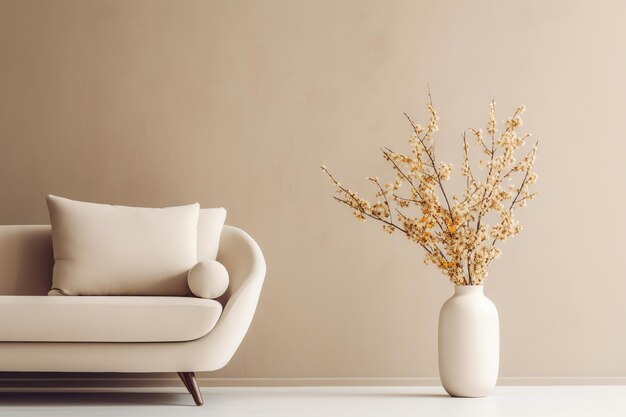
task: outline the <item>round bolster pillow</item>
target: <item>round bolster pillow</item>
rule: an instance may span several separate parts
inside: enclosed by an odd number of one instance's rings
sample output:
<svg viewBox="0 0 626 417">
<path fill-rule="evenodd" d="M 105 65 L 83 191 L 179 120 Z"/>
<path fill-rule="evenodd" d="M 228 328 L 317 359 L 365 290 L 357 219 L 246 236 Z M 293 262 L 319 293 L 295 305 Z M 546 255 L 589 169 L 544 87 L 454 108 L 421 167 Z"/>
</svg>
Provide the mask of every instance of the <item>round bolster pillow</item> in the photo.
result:
<svg viewBox="0 0 626 417">
<path fill-rule="evenodd" d="M 212 299 L 218 298 L 226 292 L 229 284 L 229 275 L 227 270 L 220 262 L 209 260 L 197 264 L 188 272 L 188 285 L 192 293 L 196 296 L 201 298 Z"/>
</svg>

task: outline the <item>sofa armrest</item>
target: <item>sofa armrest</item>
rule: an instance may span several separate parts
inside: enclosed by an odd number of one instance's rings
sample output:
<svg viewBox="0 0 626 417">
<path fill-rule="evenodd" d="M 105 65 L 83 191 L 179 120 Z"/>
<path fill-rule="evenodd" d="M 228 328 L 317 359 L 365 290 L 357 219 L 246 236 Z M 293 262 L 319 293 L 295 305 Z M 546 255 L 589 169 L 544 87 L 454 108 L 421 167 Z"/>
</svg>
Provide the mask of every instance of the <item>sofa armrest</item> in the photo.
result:
<svg viewBox="0 0 626 417">
<path fill-rule="evenodd" d="M 226 302 L 223 313 L 215 327 L 205 338 L 205 342 L 210 348 L 217 363 L 213 363 L 213 368 L 218 369 L 226 365 L 232 357 L 241 343 L 250 325 L 254 315 L 266 273 L 266 263 L 260 248 L 250 235 L 238 228 L 226 225 L 222 233 L 217 260 L 225 266 L 229 273 L 230 282 L 228 291 L 221 300 Z"/>
</svg>

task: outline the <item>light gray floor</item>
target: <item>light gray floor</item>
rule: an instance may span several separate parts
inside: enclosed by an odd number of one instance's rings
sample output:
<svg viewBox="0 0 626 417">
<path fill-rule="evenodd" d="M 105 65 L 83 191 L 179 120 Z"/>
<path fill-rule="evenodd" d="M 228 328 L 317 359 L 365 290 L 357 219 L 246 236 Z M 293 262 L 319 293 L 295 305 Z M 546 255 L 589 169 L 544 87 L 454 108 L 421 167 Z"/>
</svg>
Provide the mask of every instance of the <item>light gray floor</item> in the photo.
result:
<svg viewBox="0 0 626 417">
<path fill-rule="evenodd" d="M 478 399 L 449 398 L 440 387 L 333 387 L 279 388 L 209 388 L 203 390 L 205 406 L 195 408 L 189 395 L 175 389 L 154 389 L 142 392 L 52 393 L 0 393 L 0 416 L 126 416 L 143 417 L 176 416 L 283 417 L 322 417 L 373 416 L 396 417 L 408 416 L 483 417 L 502 416 L 511 417 L 526 416 L 530 417 L 577 416 L 626 416 L 626 386 L 511 387 L 497 387 L 492 397 Z"/>
</svg>

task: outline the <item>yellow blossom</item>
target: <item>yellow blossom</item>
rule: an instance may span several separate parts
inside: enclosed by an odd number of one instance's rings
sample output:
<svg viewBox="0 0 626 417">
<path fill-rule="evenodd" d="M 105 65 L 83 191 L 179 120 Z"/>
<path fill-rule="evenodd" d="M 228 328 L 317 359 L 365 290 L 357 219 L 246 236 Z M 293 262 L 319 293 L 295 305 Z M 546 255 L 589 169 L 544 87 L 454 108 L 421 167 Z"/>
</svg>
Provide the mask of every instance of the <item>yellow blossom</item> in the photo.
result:
<svg viewBox="0 0 626 417">
<path fill-rule="evenodd" d="M 487 268 L 501 254 L 496 244 L 520 233 L 521 226 L 514 216 L 514 210 L 524 206 L 537 195 L 529 189 L 539 179 L 533 169 L 537 150 L 537 144 L 520 157 L 516 156 L 525 145 L 531 134 L 517 134 L 522 125 L 521 114 L 525 111 L 525 106 L 518 107 L 512 116 L 505 120 L 503 132 L 497 133 L 494 100 L 489 105 L 489 114 L 486 131 L 489 136 L 485 140 L 481 129 L 469 129 L 476 139 L 475 143 L 483 157 L 478 164 L 482 171 L 472 170 L 469 144 L 463 134 L 463 162 L 461 172 L 465 189 L 460 195 L 450 195 L 443 184 L 452 177 L 452 164 L 436 161 L 433 135 L 438 129 L 439 116 L 432 103 L 427 103 L 428 123 L 425 128 L 409 119 L 414 132 L 409 141 L 410 153 L 406 155 L 383 148 L 383 158 L 390 163 L 393 174 L 391 182 L 381 183 L 377 177 L 366 177 L 376 188 L 375 195 L 378 201 L 371 203 L 337 181 L 323 164 L 321 168 L 338 190 L 335 200 L 351 208 L 355 217 L 362 221 L 368 218 L 382 222 L 383 231 L 390 234 L 398 231 L 425 250 L 424 263 L 436 265 L 456 285 L 479 285 L 487 276 Z M 500 218 L 495 224 L 487 224 L 487 218 Z M 416 209 L 417 215 L 409 215 L 409 209 Z"/>
</svg>

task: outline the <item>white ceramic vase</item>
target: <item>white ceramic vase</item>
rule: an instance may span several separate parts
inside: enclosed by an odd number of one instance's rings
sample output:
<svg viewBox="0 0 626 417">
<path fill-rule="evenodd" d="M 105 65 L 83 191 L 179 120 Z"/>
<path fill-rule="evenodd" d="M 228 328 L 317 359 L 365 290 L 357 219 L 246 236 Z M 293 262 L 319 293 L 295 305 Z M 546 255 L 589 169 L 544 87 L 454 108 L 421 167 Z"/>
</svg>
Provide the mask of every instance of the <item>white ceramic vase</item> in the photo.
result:
<svg viewBox="0 0 626 417">
<path fill-rule="evenodd" d="M 440 379 L 444 388 L 452 397 L 483 397 L 488 395 L 496 385 L 499 366 L 499 320 L 496 307 L 484 294 L 482 285 L 475 286 L 455 286 L 454 295 L 445 302 L 440 310 L 439 323 L 438 350 Z"/>
</svg>

